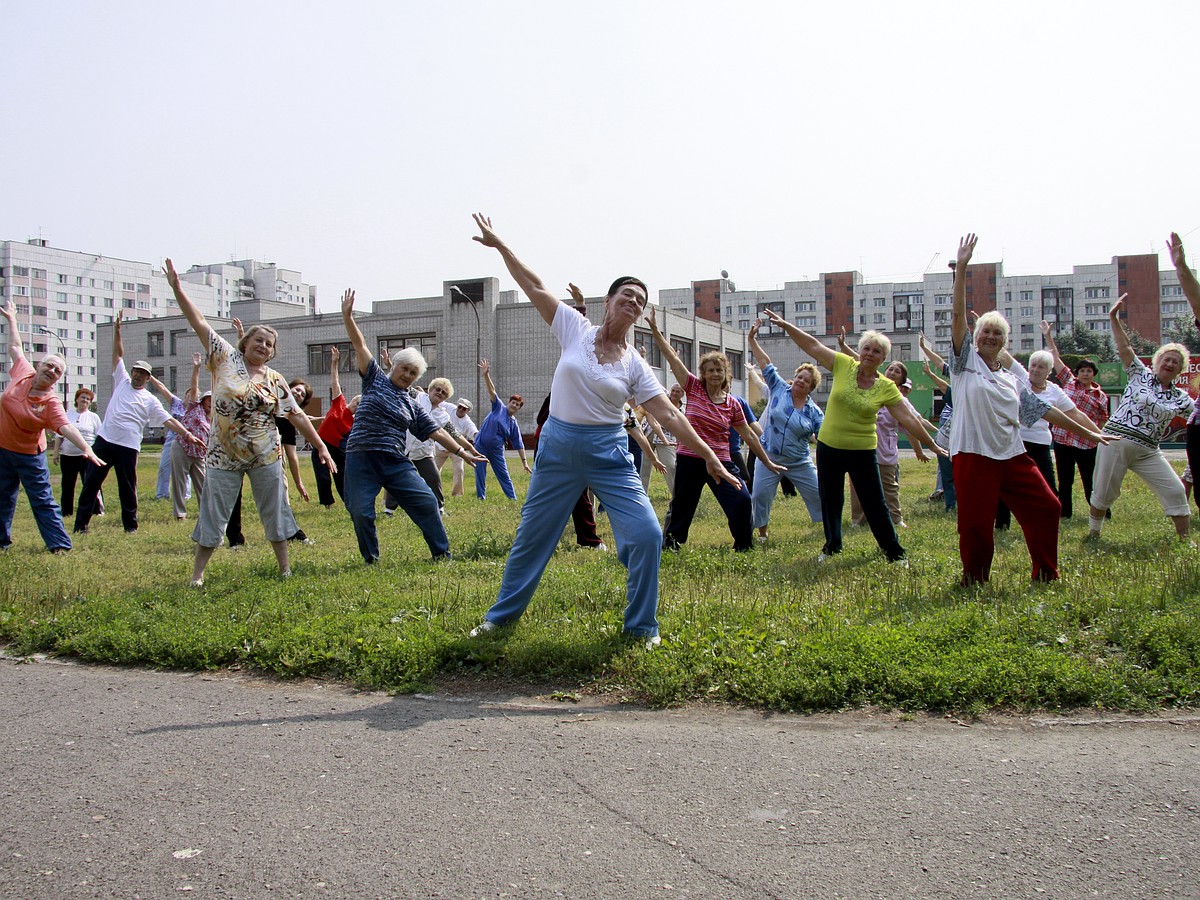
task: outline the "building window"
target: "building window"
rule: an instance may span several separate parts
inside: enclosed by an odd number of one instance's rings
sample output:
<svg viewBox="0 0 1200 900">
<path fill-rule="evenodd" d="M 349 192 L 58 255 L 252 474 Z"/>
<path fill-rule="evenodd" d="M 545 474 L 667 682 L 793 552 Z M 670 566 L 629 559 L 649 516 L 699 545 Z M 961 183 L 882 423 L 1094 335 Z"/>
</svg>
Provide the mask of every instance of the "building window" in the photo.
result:
<svg viewBox="0 0 1200 900">
<path fill-rule="evenodd" d="M 136 287 L 136 292 L 140 294 L 150 294 L 150 287 L 148 284 L 138 283 Z"/>
<path fill-rule="evenodd" d="M 330 348 L 335 347 L 339 350 L 339 372 L 349 372 L 357 369 L 356 355 L 349 342 L 344 342 L 312 344 L 308 345 L 308 374 L 329 374 L 331 370 L 331 359 Z"/>
<path fill-rule="evenodd" d="M 47 273 L 45 269 L 33 268 L 30 271 L 30 277 L 34 279 L 46 281 L 47 277 Z"/>
<path fill-rule="evenodd" d="M 64 274 L 57 274 L 57 283 L 66 285 L 68 282 L 68 276 Z"/>
<path fill-rule="evenodd" d="M 648 330 L 635 330 L 634 339 L 634 349 L 644 356 L 650 366 L 657 368 L 662 367 L 662 357 L 660 349 Z"/>
<path fill-rule="evenodd" d="M 725 350 L 730 366 L 730 373 L 732 378 L 739 380 L 744 379 L 744 365 L 743 354 L 738 351 Z"/>
<path fill-rule="evenodd" d="M 816 308 L 815 301 L 805 301 L 803 302 L 797 302 L 795 305 L 796 312 L 814 312 Z"/>
<path fill-rule="evenodd" d="M 135 306 L 135 302 L 133 299 L 123 298 L 122 301 L 122 307 L 126 309 L 133 309 Z"/>
<path fill-rule="evenodd" d="M 13 265 L 12 268 L 12 276 L 29 277 L 29 269 L 26 267 Z"/>
<path fill-rule="evenodd" d="M 1035 307 L 1019 307 L 1019 315 L 1022 317 L 1028 317 L 1035 316 L 1037 313 Z"/>
<path fill-rule="evenodd" d="M 164 332 L 149 332 L 147 335 L 147 353 L 149 357 L 159 357 L 163 356 L 164 340 Z"/>
<path fill-rule="evenodd" d="M 803 316 L 801 317 L 797 317 L 796 324 L 802 328 L 815 328 L 817 324 L 817 316 Z"/>
<path fill-rule="evenodd" d="M 945 294 L 935 295 L 935 306 L 947 306 L 951 305 L 952 296 Z"/>
<path fill-rule="evenodd" d="M 683 362 L 684 367 L 690 371 L 692 368 L 692 345 L 691 341 L 683 338 L 670 338 L 670 345 Z"/>
<path fill-rule="evenodd" d="M 47 308 L 44 306 L 36 306 L 36 305 L 32 307 L 32 314 L 36 317 L 40 317 L 45 318 L 47 315 Z"/>
<path fill-rule="evenodd" d="M 874 306 L 877 308 L 886 308 L 888 304 L 887 303 L 887 299 L 883 297 L 878 297 L 874 299 Z"/>
<path fill-rule="evenodd" d="M 747 330 L 750 328 L 750 324 L 749 320 L 742 319 L 738 321 L 738 328 L 743 330 Z"/>
<path fill-rule="evenodd" d="M 885 324 L 886 314 L 882 313 L 874 313 L 874 324 Z"/>
<path fill-rule="evenodd" d="M 1034 292 L 1030 290 L 1022 291 L 1021 290 L 1019 298 L 1021 302 L 1028 302 L 1033 300 L 1034 296 Z"/>
<path fill-rule="evenodd" d="M 32 287 L 30 290 L 30 296 L 35 299 L 48 299 L 48 294 L 47 289 L 43 287 Z"/>
<path fill-rule="evenodd" d="M 431 334 L 418 334 L 384 337 L 379 339 L 379 351 L 386 349 L 394 357 L 396 352 L 407 347 L 412 347 L 420 351 L 426 360 L 429 370 L 436 370 L 438 363 L 438 346 L 435 335 Z M 432 375 L 428 371 L 426 375 Z"/>
</svg>

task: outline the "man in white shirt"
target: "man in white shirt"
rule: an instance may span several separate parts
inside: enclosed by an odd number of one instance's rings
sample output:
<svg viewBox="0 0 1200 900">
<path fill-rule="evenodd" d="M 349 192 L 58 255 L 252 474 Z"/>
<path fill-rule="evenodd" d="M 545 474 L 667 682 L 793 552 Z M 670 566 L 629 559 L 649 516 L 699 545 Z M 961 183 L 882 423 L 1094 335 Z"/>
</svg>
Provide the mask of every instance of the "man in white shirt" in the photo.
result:
<svg viewBox="0 0 1200 900">
<path fill-rule="evenodd" d="M 121 334 L 122 311 L 118 311 L 114 324 L 113 351 L 113 393 L 106 406 L 102 424 L 93 448 L 106 465 L 93 468 L 85 477 L 74 526 L 74 533 L 86 533 L 96 508 L 96 498 L 110 469 L 116 468 L 123 525 L 128 534 L 138 529 L 137 465 L 143 433 L 146 425 L 163 425 L 184 440 L 194 444 L 199 441 L 179 423 L 146 388 L 152 374 L 150 364 L 138 359 L 127 374 L 123 360 L 123 344 Z M 108 455 L 101 455 L 100 448 Z"/>
<path fill-rule="evenodd" d="M 472 409 L 471 401 L 465 398 L 460 398 L 450 419 L 450 424 L 458 435 L 469 441 L 473 441 L 478 433 L 478 428 L 471 419 L 469 414 Z M 464 467 L 462 459 L 439 447 L 435 454 L 435 462 L 440 473 L 447 459 L 451 459 L 453 476 L 452 496 L 460 496 L 464 494 Z"/>
</svg>

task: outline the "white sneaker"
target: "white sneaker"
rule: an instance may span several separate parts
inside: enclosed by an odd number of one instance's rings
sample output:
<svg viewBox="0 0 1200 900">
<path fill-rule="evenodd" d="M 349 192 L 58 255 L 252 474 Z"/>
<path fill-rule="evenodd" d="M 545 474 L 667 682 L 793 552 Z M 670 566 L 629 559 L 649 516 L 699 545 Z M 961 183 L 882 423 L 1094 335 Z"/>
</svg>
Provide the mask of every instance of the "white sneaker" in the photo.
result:
<svg viewBox="0 0 1200 900">
<path fill-rule="evenodd" d="M 910 568 L 910 564 L 908 558 L 906 557 L 891 561 L 891 564 L 899 568 L 907 569 Z"/>
<path fill-rule="evenodd" d="M 645 639 L 645 649 L 650 650 L 661 645 L 662 641 L 660 635 L 657 634 Z"/>
<path fill-rule="evenodd" d="M 823 552 L 818 555 L 817 561 L 819 564 L 827 562 L 832 556 Z"/>
<path fill-rule="evenodd" d="M 497 624 L 489 620 L 485 619 L 481 624 L 469 632 L 469 637 L 476 638 L 495 631 L 500 627 Z"/>
</svg>

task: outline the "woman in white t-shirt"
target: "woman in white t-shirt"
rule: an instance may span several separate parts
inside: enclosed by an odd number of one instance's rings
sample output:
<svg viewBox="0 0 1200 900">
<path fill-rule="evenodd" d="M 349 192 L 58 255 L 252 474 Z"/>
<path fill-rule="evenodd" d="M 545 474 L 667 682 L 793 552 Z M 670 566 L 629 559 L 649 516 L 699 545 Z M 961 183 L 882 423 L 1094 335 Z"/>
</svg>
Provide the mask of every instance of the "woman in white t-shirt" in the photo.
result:
<svg viewBox="0 0 1200 900">
<path fill-rule="evenodd" d="M 585 488 L 590 488 L 607 510 L 616 540 L 618 560 L 629 570 L 623 633 L 652 645 L 659 644 L 657 610 L 662 531 L 628 450 L 622 409 L 627 400 L 644 407 L 667 429 L 706 460 L 709 474 L 736 486 L 740 482 L 720 464 L 713 450 L 701 441 L 685 417 L 667 399 L 664 388 L 626 338 L 648 301 L 646 285 L 634 277 L 617 278 L 607 291 L 603 324 L 596 326 L 565 302 L 560 302 L 492 230 L 490 219 L 478 213 L 473 217 L 481 232 L 474 240 L 498 250 L 508 270 L 560 342 L 563 350 L 552 380 L 550 415 L 542 430 L 536 460 L 516 537 L 507 562 L 498 597 L 472 638 L 515 622 L 527 607 L 576 502 Z"/>
<path fill-rule="evenodd" d="M 61 508 L 63 517 L 73 516 L 75 511 L 75 491 L 77 480 L 81 480 L 92 467 L 79 448 L 59 435 L 56 439 L 54 454 L 61 471 Z M 93 445 L 102 423 L 100 417 L 89 408 L 96 397 L 91 390 L 81 386 L 74 395 L 74 409 L 67 413 L 68 421 L 74 424 L 89 446 Z M 103 496 L 97 495 L 97 514 L 103 514 Z"/>
<path fill-rule="evenodd" d="M 950 451 L 958 500 L 958 526 L 963 585 L 987 581 L 994 553 L 993 524 L 998 502 L 1003 499 L 1021 525 L 1032 562 L 1032 580 L 1045 581 L 1058 579 L 1057 550 L 1060 502 L 1025 449 L 1020 426 L 1032 426 L 1040 417 L 1090 439 L 1105 443 L 1111 439 L 1079 424 L 1030 391 L 1002 364 L 1009 333 L 1009 323 L 995 310 L 980 316 L 973 336 L 968 327 L 966 304 L 966 270 L 976 244 L 975 234 L 969 234 L 959 242 L 953 294 L 951 380 L 954 397 L 954 418 L 950 436 Z"/>
</svg>

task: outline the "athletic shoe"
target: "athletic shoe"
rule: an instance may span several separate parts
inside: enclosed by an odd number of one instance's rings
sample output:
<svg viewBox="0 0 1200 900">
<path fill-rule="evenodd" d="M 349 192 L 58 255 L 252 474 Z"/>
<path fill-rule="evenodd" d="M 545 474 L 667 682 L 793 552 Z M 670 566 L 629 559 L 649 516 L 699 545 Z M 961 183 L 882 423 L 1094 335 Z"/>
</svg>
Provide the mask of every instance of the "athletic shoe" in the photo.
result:
<svg viewBox="0 0 1200 900">
<path fill-rule="evenodd" d="M 485 619 L 481 624 L 469 632 L 469 637 L 474 638 L 480 637 L 498 630 L 499 626 L 494 622 Z"/>
</svg>

